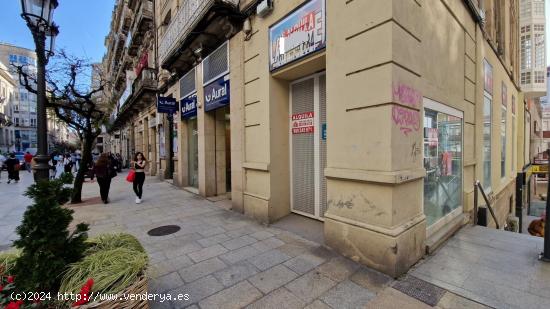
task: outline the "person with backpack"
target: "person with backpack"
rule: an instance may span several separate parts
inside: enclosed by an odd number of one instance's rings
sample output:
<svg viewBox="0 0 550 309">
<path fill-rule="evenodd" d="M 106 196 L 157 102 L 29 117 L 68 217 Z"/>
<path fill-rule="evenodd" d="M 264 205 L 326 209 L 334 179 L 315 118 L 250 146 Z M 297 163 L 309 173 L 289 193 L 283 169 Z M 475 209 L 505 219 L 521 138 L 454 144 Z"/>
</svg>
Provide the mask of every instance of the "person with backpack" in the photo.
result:
<svg viewBox="0 0 550 309">
<path fill-rule="evenodd" d="M 18 161 L 20 160 L 15 157 L 15 153 L 11 153 L 9 158 L 5 162 L 7 166 L 8 174 L 8 184 L 13 180 L 18 183 L 20 179 L 19 176 L 20 162 Z"/>
</svg>

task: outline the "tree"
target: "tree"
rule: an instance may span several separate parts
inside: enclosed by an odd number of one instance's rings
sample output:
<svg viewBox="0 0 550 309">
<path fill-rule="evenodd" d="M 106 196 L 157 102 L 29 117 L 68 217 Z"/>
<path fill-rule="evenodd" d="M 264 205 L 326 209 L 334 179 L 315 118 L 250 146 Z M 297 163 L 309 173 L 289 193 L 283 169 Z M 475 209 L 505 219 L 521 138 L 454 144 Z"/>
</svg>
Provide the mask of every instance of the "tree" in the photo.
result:
<svg viewBox="0 0 550 309">
<path fill-rule="evenodd" d="M 99 71 L 99 79 L 92 85 L 90 84 L 91 78 L 92 65 L 86 60 L 71 56 L 61 50 L 50 63 L 46 72 L 46 107 L 52 109 L 57 117 L 77 133 L 82 146 L 82 156 L 79 170 L 75 178 L 73 192 L 71 198 L 71 203 L 80 203 L 85 172 L 92 160 L 91 154 L 95 140 L 102 132 L 102 127 L 108 123 L 110 106 L 101 102 L 100 98 L 108 83 Z M 19 75 L 20 84 L 30 92 L 36 94 L 36 76 L 24 65 L 14 65 Z M 85 82 L 81 82 L 85 78 Z"/>
</svg>

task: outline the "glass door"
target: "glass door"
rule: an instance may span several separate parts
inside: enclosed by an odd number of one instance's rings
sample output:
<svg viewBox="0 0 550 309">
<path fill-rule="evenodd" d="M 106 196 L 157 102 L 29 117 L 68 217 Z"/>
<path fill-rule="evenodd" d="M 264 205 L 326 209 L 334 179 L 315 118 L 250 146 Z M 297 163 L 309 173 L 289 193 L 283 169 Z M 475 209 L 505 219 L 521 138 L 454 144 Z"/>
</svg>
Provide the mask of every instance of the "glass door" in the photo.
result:
<svg viewBox="0 0 550 309">
<path fill-rule="evenodd" d="M 462 113 L 441 104 L 431 101 L 429 105 L 425 100 L 424 119 L 424 167 L 426 171 L 424 182 L 424 211 L 426 218 L 429 232 L 437 230 L 462 212 L 463 178 L 462 136 L 463 132 Z M 438 106 L 442 110 L 436 110 Z"/>
<path fill-rule="evenodd" d="M 188 129 L 187 135 L 188 137 L 188 185 L 191 187 L 198 188 L 198 140 L 197 117 L 189 118 L 187 127 Z"/>
</svg>

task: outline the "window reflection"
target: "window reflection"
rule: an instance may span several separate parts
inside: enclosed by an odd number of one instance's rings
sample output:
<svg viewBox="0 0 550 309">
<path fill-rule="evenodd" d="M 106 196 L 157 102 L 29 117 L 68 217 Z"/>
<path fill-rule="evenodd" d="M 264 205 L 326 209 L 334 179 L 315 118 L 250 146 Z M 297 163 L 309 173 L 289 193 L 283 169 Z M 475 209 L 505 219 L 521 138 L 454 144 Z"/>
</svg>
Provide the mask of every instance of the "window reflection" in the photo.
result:
<svg viewBox="0 0 550 309">
<path fill-rule="evenodd" d="M 424 212 L 426 216 L 428 226 L 432 225 L 445 216 L 462 205 L 462 119 L 429 109 L 425 109 L 424 124 L 424 166 L 426 173 L 424 184 Z"/>
</svg>

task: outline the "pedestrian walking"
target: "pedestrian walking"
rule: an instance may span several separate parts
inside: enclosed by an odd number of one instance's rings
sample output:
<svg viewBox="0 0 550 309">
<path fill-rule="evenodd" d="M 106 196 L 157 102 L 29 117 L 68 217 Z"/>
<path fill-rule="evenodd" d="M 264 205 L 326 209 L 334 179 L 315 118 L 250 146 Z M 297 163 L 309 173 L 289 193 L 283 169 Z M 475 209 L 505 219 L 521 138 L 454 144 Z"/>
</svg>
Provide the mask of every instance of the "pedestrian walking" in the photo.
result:
<svg viewBox="0 0 550 309">
<path fill-rule="evenodd" d="M 25 168 L 30 174 L 31 170 L 31 165 L 33 157 L 33 155 L 28 151 L 27 151 L 24 156 L 25 166 Z"/>
<path fill-rule="evenodd" d="M 142 200 L 143 190 L 143 186 L 145 179 L 145 167 L 147 163 L 146 159 L 141 152 L 137 152 L 134 157 L 134 159 L 131 164 L 131 166 L 135 171 L 135 177 L 133 181 L 133 189 L 136 195 L 136 201 L 135 199 L 136 204 L 140 204 Z"/>
<path fill-rule="evenodd" d="M 20 179 L 19 176 L 20 162 L 18 161 L 20 160 L 15 157 L 15 153 L 11 153 L 9 157 L 6 161 L 7 171 L 8 169 L 8 184 L 13 180 L 18 183 Z"/>
<path fill-rule="evenodd" d="M 2 169 L 3 171 L 4 164 L 7 159 L 4 155 L 0 153 L 0 178 L 1 180 Z"/>
<path fill-rule="evenodd" d="M 78 172 L 80 168 L 81 157 L 81 153 L 80 150 L 76 150 L 75 154 L 76 162 L 76 172 Z"/>
<path fill-rule="evenodd" d="M 56 163 L 55 178 L 58 179 L 60 178 L 64 171 L 64 162 L 63 157 L 62 155 L 58 155 L 56 158 Z"/>
<path fill-rule="evenodd" d="M 93 171 L 97 178 L 97 181 L 100 188 L 100 195 L 102 200 L 106 205 L 109 201 L 108 197 L 111 181 L 111 179 L 116 176 L 116 172 L 115 168 L 114 163 L 105 152 L 99 156 L 99 157 L 95 164 L 94 163 Z"/>
<path fill-rule="evenodd" d="M 66 154 L 63 159 L 64 172 L 67 173 L 71 173 L 72 171 L 72 162 L 69 154 Z"/>
</svg>

